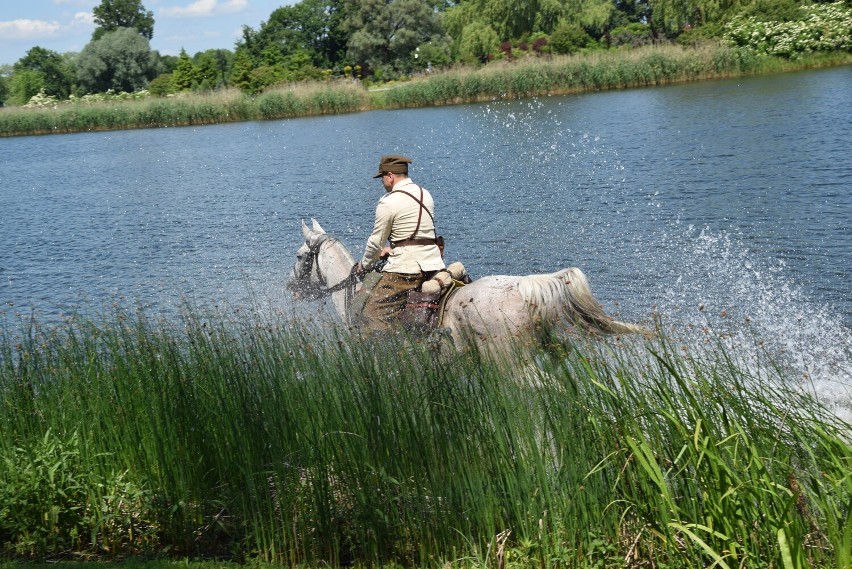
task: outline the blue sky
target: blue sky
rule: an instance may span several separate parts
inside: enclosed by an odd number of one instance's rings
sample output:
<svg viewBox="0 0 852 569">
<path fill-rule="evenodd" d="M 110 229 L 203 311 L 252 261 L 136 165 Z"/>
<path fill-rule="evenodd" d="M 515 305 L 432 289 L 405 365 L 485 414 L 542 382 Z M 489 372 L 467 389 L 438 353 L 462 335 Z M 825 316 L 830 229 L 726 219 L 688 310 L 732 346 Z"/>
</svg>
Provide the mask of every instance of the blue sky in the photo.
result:
<svg viewBox="0 0 852 569">
<path fill-rule="evenodd" d="M 182 46 L 190 54 L 213 48 L 224 48 L 233 50 L 235 41 L 239 39 L 242 24 L 257 29 L 277 7 L 294 4 L 297 0 L 141 0 L 145 9 L 153 12 L 155 23 L 151 47 L 164 55 L 178 55 Z M 24 56 L 31 47 L 38 46 L 61 53 L 72 51 L 79 52 L 88 42 L 95 27 L 92 18 L 92 10 L 102 0 L 1 0 L 0 5 L 0 64 L 12 64 Z"/>
</svg>

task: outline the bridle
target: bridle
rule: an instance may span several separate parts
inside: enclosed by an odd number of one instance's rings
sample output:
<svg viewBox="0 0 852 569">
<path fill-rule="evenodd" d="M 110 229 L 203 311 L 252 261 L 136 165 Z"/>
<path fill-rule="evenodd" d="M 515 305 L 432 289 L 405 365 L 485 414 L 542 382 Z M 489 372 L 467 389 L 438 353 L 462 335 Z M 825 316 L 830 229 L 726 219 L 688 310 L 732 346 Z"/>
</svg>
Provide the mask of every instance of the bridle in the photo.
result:
<svg viewBox="0 0 852 569">
<path fill-rule="evenodd" d="M 298 271 L 295 275 L 294 288 L 298 288 L 299 292 L 305 295 L 305 300 L 318 300 L 344 289 L 346 293 L 345 298 L 346 313 L 349 314 L 355 287 L 361 279 L 354 271 L 341 281 L 333 286 L 328 286 L 326 276 L 321 273 L 320 265 L 316 261 L 323 246 L 329 244 L 339 243 L 339 240 L 328 235 L 320 235 L 312 242 L 307 240 L 308 251 L 304 259 L 299 261 Z M 315 283 L 311 281 L 310 276 L 315 270 L 317 278 Z"/>
</svg>

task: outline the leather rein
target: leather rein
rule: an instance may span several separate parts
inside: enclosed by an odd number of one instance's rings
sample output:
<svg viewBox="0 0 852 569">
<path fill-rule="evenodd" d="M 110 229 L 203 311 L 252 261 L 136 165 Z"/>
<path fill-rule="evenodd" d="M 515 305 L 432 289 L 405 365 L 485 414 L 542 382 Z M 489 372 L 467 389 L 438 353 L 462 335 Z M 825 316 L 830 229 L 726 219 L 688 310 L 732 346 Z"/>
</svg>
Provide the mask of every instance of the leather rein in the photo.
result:
<svg viewBox="0 0 852 569">
<path fill-rule="evenodd" d="M 314 300 L 329 296 L 334 293 L 345 289 L 346 293 L 345 300 L 347 316 L 350 309 L 355 287 L 361 279 L 356 273 L 352 272 L 340 282 L 332 286 L 327 285 L 327 277 L 322 274 L 319 265 L 316 261 L 323 245 L 330 243 L 339 243 L 338 239 L 323 234 L 315 240 L 313 244 L 306 242 L 308 249 L 307 258 L 302 265 L 297 276 L 298 286 L 303 289 L 307 297 Z M 316 269 L 318 284 L 311 284 L 310 273 Z"/>
</svg>

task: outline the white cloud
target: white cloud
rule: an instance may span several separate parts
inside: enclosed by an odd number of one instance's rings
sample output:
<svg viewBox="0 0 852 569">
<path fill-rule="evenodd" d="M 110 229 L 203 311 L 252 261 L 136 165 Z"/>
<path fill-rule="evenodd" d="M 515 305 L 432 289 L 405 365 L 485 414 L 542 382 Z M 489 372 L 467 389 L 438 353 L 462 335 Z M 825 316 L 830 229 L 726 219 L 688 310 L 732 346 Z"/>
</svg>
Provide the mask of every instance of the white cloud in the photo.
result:
<svg viewBox="0 0 852 569">
<path fill-rule="evenodd" d="M 9 21 L 0 21 L 0 35 L 7 39 L 20 40 L 26 40 L 47 38 L 54 37 L 61 31 L 63 26 L 59 23 L 54 21 L 50 22 L 41 20 L 19 19 Z"/>
<path fill-rule="evenodd" d="M 167 17 L 181 18 L 206 17 L 222 14 L 239 12 L 245 10 L 248 5 L 248 0 L 196 0 L 196 1 L 184 7 L 177 6 L 173 7 L 166 7 L 159 10 L 157 14 Z"/>
<path fill-rule="evenodd" d="M 6 40 L 22 41 L 37 40 L 60 37 L 70 31 L 85 28 L 90 28 L 94 27 L 93 14 L 86 12 L 80 12 L 75 14 L 69 22 L 64 24 L 56 21 L 51 21 L 28 19 L 17 19 L 9 21 L 0 21 L 0 35 Z"/>
<path fill-rule="evenodd" d="M 75 13 L 70 24 L 71 27 L 95 27 L 94 16 L 92 12 L 79 12 Z"/>
</svg>

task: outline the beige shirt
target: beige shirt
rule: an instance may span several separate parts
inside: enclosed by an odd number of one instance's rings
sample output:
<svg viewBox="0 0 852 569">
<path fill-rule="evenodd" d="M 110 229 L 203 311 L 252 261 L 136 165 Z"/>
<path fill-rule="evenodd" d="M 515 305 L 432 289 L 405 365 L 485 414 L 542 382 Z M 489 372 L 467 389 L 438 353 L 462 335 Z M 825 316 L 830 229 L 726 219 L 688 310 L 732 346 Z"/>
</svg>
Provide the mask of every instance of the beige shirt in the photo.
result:
<svg viewBox="0 0 852 569">
<path fill-rule="evenodd" d="M 385 194 L 379 201 L 376 209 L 374 229 L 367 241 L 361 264 L 368 270 L 376 260 L 389 240 L 395 242 L 411 238 L 416 228 L 421 206 L 412 196 L 420 199 L 420 188 L 408 177 L 394 184 L 392 191 Z M 436 244 L 400 246 L 392 249 L 387 263 L 382 271 L 406 274 L 434 271 L 446 268 Z M 434 239 L 436 235 L 432 217 L 424 210 L 420 216 L 420 225 L 415 238 L 425 238 Z M 434 202 L 430 193 L 424 189 L 422 200 L 429 212 L 434 215 Z"/>
</svg>

